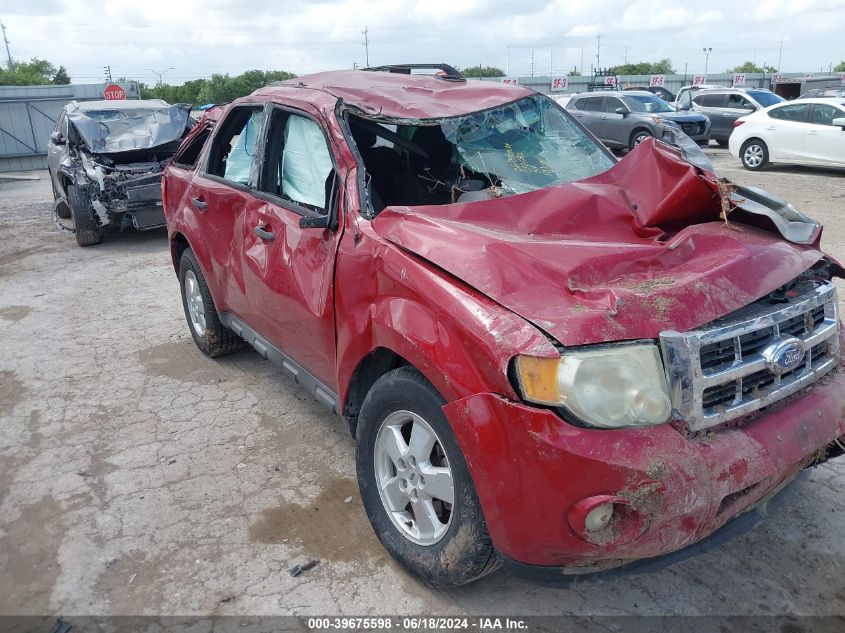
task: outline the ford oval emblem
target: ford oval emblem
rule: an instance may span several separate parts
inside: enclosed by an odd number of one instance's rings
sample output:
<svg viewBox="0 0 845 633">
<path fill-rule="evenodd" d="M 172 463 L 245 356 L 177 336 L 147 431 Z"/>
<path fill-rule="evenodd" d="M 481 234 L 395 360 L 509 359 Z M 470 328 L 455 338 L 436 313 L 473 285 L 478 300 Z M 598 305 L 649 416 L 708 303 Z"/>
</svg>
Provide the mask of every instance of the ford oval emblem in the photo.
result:
<svg viewBox="0 0 845 633">
<path fill-rule="evenodd" d="M 804 360 L 806 351 L 804 343 L 800 339 L 793 337 L 775 339 L 763 350 L 762 355 L 766 362 L 768 369 L 778 376 L 798 368 Z"/>
</svg>

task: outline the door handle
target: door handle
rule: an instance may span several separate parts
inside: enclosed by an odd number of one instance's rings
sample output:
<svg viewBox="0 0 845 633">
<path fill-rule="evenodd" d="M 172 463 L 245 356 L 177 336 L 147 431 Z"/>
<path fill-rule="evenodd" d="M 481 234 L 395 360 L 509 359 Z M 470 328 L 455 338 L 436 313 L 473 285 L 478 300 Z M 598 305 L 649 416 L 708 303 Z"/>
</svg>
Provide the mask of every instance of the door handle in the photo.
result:
<svg viewBox="0 0 845 633">
<path fill-rule="evenodd" d="M 727 113 L 723 113 L 720 115 L 724 117 L 728 117 L 732 116 L 731 114 Z"/>
<path fill-rule="evenodd" d="M 606 116 L 602 116 L 602 120 L 608 120 L 608 117 Z"/>
<path fill-rule="evenodd" d="M 777 128 L 773 126 L 769 126 L 768 128 L 767 126 L 767 131 L 776 131 Z"/>
<path fill-rule="evenodd" d="M 816 131 L 809 131 L 808 134 L 811 135 L 818 135 L 818 132 Z"/>
<path fill-rule="evenodd" d="M 208 203 L 204 201 L 198 197 L 192 197 L 191 200 L 192 205 L 199 209 L 205 209 L 208 207 Z"/>
<path fill-rule="evenodd" d="M 263 240 L 268 241 L 272 241 L 276 238 L 273 232 L 265 230 L 265 227 L 261 226 L 254 227 L 254 232 L 257 236 Z"/>
</svg>

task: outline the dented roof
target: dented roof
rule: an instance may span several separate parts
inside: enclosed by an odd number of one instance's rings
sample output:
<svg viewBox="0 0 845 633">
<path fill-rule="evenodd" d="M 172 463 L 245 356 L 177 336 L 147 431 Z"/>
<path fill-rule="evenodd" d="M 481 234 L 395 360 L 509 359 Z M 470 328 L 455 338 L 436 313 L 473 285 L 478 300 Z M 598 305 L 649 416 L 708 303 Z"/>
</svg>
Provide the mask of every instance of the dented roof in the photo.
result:
<svg viewBox="0 0 845 633">
<path fill-rule="evenodd" d="M 534 94 L 532 90 L 519 86 L 477 80 L 451 81 L 429 75 L 400 74 L 378 71 L 346 70 L 318 73 L 295 78 L 260 89 L 252 94 L 268 96 L 278 93 L 284 94 L 288 86 L 321 91 L 363 112 L 388 118 L 411 119 L 432 119 L 459 116 L 491 108 Z"/>
</svg>

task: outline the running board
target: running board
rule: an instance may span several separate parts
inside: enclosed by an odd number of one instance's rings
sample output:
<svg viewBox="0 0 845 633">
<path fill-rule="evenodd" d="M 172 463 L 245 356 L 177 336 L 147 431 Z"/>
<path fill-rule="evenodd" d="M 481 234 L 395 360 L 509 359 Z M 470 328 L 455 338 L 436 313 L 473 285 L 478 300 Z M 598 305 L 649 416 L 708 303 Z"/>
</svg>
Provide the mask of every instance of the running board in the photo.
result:
<svg viewBox="0 0 845 633">
<path fill-rule="evenodd" d="M 312 394 L 316 400 L 327 407 L 335 414 L 339 413 L 337 395 L 317 378 L 275 346 L 270 343 L 236 316 L 230 313 L 222 312 L 217 315 L 221 323 L 249 344 L 263 357 L 292 376 L 296 383 L 300 385 Z"/>
</svg>

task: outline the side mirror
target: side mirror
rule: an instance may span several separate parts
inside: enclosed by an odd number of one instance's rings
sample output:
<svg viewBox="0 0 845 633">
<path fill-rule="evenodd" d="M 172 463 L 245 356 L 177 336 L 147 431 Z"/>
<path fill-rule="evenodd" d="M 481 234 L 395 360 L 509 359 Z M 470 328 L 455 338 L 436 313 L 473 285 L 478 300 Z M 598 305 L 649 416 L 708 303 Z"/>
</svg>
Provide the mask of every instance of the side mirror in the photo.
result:
<svg viewBox="0 0 845 633">
<path fill-rule="evenodd" d="M 832 120 L 832 125 L 841 128 L 844 133 L 845 131 L 845 118 L 837 118 Z"/>
<path fill-rule="evenodd" d="M 628 110 L 623 107 L 619 107 L 615 109 L 615 113 L 622 115 L 623 117 L 627 115 L 628 114 Z"/>
<path fill-rule="evenodd" d="M 58 145 L 65 144 L 66 140 L 59 131 L 53 131 L 50 135 L 49 140 L 54 144 Z"/>
<path fill-rule="evenodd" d="M 687 111 L 691 110 L 691 104 L 686 103 L 684 104 L 680 104 L 677 106 L 677 110 L 680 111 Z"/>
</svg>

